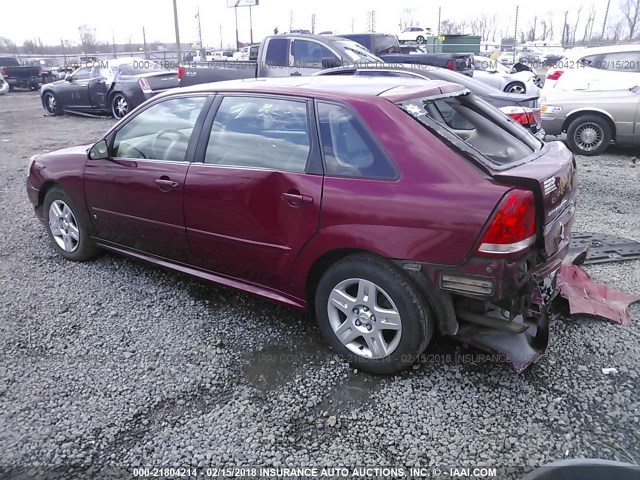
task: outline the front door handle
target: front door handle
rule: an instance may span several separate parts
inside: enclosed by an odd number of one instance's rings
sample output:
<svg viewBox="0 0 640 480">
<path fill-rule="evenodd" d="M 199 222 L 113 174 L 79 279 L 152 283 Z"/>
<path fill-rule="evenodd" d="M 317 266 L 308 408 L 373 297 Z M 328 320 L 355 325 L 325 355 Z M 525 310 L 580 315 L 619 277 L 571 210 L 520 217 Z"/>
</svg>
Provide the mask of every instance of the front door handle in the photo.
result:
<svg viewBox="0 0 640 480">
<path fill-rule="evenodd" d="M 291 73 L 290 76 L 301 76 L 303 75 L 299 72 L 293 72 L 295 73 Z"/>
<path fill-rule="evenodd" d="M 292 190 L 286 193 L 282 193 L 281 198 L 286 201 L 290 205 L 296 207 L 305 204 L 309 205 L 313 203 L 313 197 L 305 195 L 300 194 L 297 190 Z"/>
<path fill-rule="evenodd" d="M 168 191 L 170 189 L 175 189 L 180 187 L 180 183 L 176 181 L 172 181 L 169 177 L 165 176 L 163 176 L 159 178 L 154 180 L 154 182 L 158 185 L 160 189 L 164 191 Z"/>
</svg>

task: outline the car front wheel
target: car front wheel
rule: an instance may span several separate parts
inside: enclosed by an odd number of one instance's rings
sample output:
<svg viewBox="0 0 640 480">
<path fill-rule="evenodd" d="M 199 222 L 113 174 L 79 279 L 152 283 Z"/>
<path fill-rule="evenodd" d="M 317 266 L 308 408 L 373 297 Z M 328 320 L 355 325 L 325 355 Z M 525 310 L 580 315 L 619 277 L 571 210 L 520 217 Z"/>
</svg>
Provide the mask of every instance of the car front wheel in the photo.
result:
<svg viewBox="0 0 640 480">
<path fill-rule="evenodd" d="M 416 42 L 419 44 L 424 44 L 425 42 L 425 38 L 423 36 L 419 36 L 416 38 Z"/>
<path fill-rule="evenodd" d="M 389 263 L 376 257 L 365 255 L 355 255 L 346 258 L 329 268 L 319 282 L 315 297 L 315 308 L 320 328 L 331 347 L 347 358 L 353 366 L 370 373 L 379 374 L 389 374 L 401 371 L 411 366 L 425 349 L 433 334 L 434 320 L 429 305 L 413 283 L 405 274 Z"/>
<path fill-rule="evenodd" d="M 77 209 L 68 194 L 61 187 L 55 187 L 47 192 L 43 205 L 48 229 L 48 234 L 57 253 L 68 260 L 77 261 L 87 261 L 96 255 L 98 250 L 88 232 L 85 219 Z"/>
<path fill-rule="evenodd" d="M 526 88 L 524 84 L 520 82 L 512 82 L 505 87 L 504 91 L 507 93 L 521 94 L 525 94 L 526 92 Z"/>
<path fill-rule="evenodd" d="M 597 115 L 582 115 L 571 122 L 567 130 L 567 143 L 571 151 L 576 154 L 588 156 L 595 156 L 604 152 L 608 146 L 612 138 L 612 130 L 608 122 L 603 118 Z"/>
<path fill-rule="evenodd" d="M 121 93 L 117 93 L 112 96 L 111 106 L 112 116 L 117 119 L 121 119 L 127 115 L 131 109 L 129 101 L 125 94 Z"/>
<path fill-rule="evenodd" d="M 45 109 L 50 115 L 55 116 L 62 114 L 62 110 L 56 95 L 52 92 L 46 92 L 43 96 L 43 105 Z"/>
</svg>

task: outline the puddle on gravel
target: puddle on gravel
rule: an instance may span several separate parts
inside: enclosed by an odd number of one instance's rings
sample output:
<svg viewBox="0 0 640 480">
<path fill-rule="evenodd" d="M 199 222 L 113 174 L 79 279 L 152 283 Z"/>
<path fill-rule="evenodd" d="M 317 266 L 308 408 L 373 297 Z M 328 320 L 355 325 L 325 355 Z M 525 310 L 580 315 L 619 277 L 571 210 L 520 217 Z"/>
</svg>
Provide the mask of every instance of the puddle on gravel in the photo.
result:
<svg viewBox="0 0 640 480">
<path fill-rule="evenodd" d="M 369 400 L 370 396 L 389 381 L 383 378 L 362 373 L 350 374 L 348 378 L 342 383 L 336 386 L 334 390 L 323 401 L 318 407 L 318 410 L 328 412 L 328 415 L 334 415 L 345 410 L 350 409 Z"/>
<path fill-rule="evenodd" d="M 294 376 L 296 371 L 304 365 L 321 361 L 327 354 L 327 350 L 320 345 L 302 343 L 290 346 L 282 345 L 271 345 L 261 350 L 247 355 L 247 363 L 244 368 L 245 375 L 249 382 L 261 391 L 268 391 L 284 384 Z"/>
</svg>

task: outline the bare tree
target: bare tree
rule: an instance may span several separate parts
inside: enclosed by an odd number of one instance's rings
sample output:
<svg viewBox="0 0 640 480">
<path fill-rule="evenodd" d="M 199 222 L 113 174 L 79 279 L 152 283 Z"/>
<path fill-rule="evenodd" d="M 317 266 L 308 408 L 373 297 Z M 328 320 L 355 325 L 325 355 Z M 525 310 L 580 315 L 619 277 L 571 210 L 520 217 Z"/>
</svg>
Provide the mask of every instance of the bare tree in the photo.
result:
<svg viewBox="0 0 640 480">
<path fill-rule="evenodd" d="M 83 49 L 84 52 L 94 51 L 97 44 L 95 33 L 95 28 L 85 24 L 78 28 Z"/>
<path fill-rule="evenodd" d="M 595 8 L 593 4 L 592 4 L 587 20 L 585 24 L 584 32 L 582 41 L 585 43 L 591 39 L 594 25 L 595 15 Z"/>
<path fill-rule="evenodd" d="M 419 22 L 416 20 L 417 16 L 416 9 L 412 8 L 406 8 L 402 10 L 401 23 L 401 29 L 419 25 Z"/>
<path fill-rule="evenodd" d="M 534 17 L 526 36 L 528 41 L 532 41 L 536 40 L 537 27 L 538 23 L 538 19 L 537 15 Z"/>
<path fill-rule="evenodd" d="M 640 0 L 622 0 L 621 5 L 621 9 L 626 21 L 629 32 L 629 38 L 634 38 L 638 24 L 640 21 Z"/>
<path fill-rule="evenodd" d="M 17 46 L 13 41 L 9 39 L 4 37 L 0 37 L 0 50 L 3 51 L 15 53 L 18 53 L 18 49 Z"/>
<path fill-rule="evenodd" d="M 28 54 L 32 54 L 36 53 L 37 45 L 35 41 L 33 40 L 25 40 L 23 43 L 22 48 L 22 52 Z"/>
</svg>

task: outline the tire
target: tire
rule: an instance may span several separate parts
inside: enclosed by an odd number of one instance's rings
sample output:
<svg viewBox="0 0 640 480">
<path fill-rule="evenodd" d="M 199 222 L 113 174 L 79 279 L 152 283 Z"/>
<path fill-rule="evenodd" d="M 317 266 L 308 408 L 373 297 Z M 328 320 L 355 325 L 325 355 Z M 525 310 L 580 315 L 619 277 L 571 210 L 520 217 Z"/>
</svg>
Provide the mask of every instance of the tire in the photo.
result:
<svg viewBox="0 0 640 480">
<path fill-rule="evenodd" d="M 54 92 L 48 91 L 43 94 L 42 100 L 43 106 L 47 112 L 49 114 L 53 116 L 57 116 L 62 114 L 62 109 L 57 97 Z"/>
<path fill-rule="evenodd" d="M 416 42 L 419 44 L 424 44 L 425 42 L 425 38 L 423 36 L 419 36 L 416 38 Z"/>
<path fill-rule="evenodd" d="M 329 267 L 320 280 L 315 293 L 315 308 L 320 330 L 331 347 L 348 359 L 353 366 L 363 371 L 375 374 L 390 374 L 399 372 L 410 367 L 424 350 L 431 339 L 434 329 L 434 319 L 427 301 L 411 280 L 399 269 L 382 259 L 367 255 L 352 255 Z M 368 291 L 376 291 L 375 298 L 370 299 L 363 294 Z M 390 322 L 396 323 L 396 328 L 390 328 Z M 336 330 L 343 334 L 343 339 L 339 338 Z"/>
<path fill-rule="evenodd" d="M 504 92 L 509 93 L 522 94 L 526 94 L 526 87 L 524 83 L 520 82 L 511 82 L 504 88 Z"/>
<path fill-rule="evenodd" d="M 612 138 L 612 130 L 610 124 L 601 116 L 589 114 L 585 114 L 573 119 L 567 130 L 567 143 L 570 150 L 575 154 L 587 156 L 595 156 L 604 152 L 608 147 Z"/>
<path fill-rule="evenodd" d="M 14 86 L 10 84 L 9 87 L 9 92 L 13 92 L 15 88 Z"/>
<path fill-rule="evenodd" d="M 61 187 L 53 187 L 46 193 L 43 208 L 48 235 L 54 248 L 59 255 L 69 260 L 80 262 L 89 260 L 97 255 L 98 249 L 88 233 L 87 227 L 88 221 L 83 212 L 76 208 L 75 203 Z"/>
<path fill-rule="evenodd" d="M 129 100 L 125 94 L 121 92 L 117 92 L 112 95 L 110 103 L 112 116 L 116 119 L 120 119 L 125 117 L 131 110 L 131 106 Z"/>
</svg>

